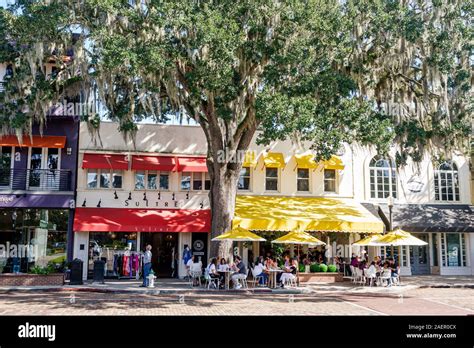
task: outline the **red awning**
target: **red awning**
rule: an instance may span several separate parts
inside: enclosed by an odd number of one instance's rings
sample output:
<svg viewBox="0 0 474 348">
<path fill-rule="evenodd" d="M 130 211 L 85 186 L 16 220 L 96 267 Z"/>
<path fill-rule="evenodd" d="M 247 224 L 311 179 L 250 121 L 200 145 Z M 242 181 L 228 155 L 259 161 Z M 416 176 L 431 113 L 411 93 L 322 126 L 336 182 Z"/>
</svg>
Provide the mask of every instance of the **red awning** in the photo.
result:
<svg viewBox="0 0 474 348">
<path fill-rule="evenodd" d="M 110 154 L 84 154 L 83 162 L 82 164 L 82 168 L 87 169 L 109 169 L 124 170 L 128 170 L 128 161 L 126 155 Z"/>
<path fill-rule="evenodd" d="M 97 232 L 206 232 L 210 232 L 211 228 L 211 217 L 210 210 L 163 209 L 134 209 L 112 208 L 76 208 L 74 222 L 74 231 L 78 232 L 82 231 Z"/>
<path fill-rule="evenodd" d="M 178 171 L 181 172 L 206 172 L 208 171 L 205 157 L 179 157 L 178 160 Z"/>
<path fill-rule="evenodd" d="M 176 161 L 175 157 L 167 156 L 143 156 L 137 155 L 132 157 L 132 170 L 143 170 L 176 171 Z"/>
<path fill-rule="evenodd" d="M 0 137 L 0 146 L 9 146 L 32 147 L 36 147 L 59 148 L 64 148 L 66 143 L 66 136 L 43 136 L 35 135 L 31 137 L 26 135 L 22 136 L 22 144 L 19 143 L 17 136 L 13 135 L 8 135 Z"/>
</svg>

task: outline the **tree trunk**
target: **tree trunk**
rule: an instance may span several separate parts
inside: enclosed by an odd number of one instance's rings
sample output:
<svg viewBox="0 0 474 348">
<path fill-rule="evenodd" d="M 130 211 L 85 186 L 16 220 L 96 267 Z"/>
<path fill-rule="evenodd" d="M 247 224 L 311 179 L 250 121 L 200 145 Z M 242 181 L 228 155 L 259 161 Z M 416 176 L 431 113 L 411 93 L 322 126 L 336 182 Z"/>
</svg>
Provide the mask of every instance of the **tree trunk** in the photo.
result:
<svg viewBox="0 0 474 348">
<path fill-rule="evenodd" d="M 214 163 L 208 166 L 211 179 L 211 190 L 209 194 L 211 207 L 212 221 L 211 239 L 218 236 L 232 228 L 232 220 L 234 216 L 237 185 L 240 170 L 231 169 L 225 164 Z M 211 242 L 210 257 L 222 257 L 229 259 L 232 255 L 232 241 L 223 241 L 221 242 Z M 242 166 L 236 165 L 240 168 Z"/>
</svg>

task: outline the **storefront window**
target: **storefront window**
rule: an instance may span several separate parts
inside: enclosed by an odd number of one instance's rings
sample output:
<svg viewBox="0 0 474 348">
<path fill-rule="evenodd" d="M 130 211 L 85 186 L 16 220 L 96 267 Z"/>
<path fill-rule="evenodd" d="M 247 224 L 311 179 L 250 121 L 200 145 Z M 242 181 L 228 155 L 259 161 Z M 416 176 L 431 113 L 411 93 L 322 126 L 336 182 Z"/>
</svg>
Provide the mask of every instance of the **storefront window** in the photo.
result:
<svg viewBox="0 0 474 348">
<path fill-rule="evenodd" d="M 110 186 L 110 181 L 111 183 L 110 177 L 110 173 L 108 172 L 101 172 L 100 175 L 100 187 L 103 188 L 109 188 Z"/>
<path fill-rule="evenodd" d="M 124 255 L 124 252 L 129 251 L 137 251 L 137 233 L 133 232 L 91 232 L 89 235 L 89 256 L 88 269 L 93 270 L 94 261 L 99 260 L 105 261 L 105 267 L 106 275 L 116 275 L 118 266 L 117 264 L 117 256 Z"/>
<path fill-rule="evenodd" d="M 248 167 L 242 167 L 241 171 L 240 172 L 238 184 L 238 189 L 241 190 L 250 190 L 250 168 Z"/>
<path fill-rule="evenodd" d="M 466 252 L 465 237 L 463 233 L 442 233 L 441 243 L 443 266 L 450 267 L 462 267 L 467 266 L 466 256 Z"/>
<path fill-rule="evenodd" d="M 169 190 L 169 173 L 160 173 L 160 190 Z"/>
<path fill-rule="evenodd" d="M 297 189 L 298 191 L 307 192 L 309 191 L 309 169 L 303 168 L 298 168 L 297 171 Z"/>
<path fill-rule="evenodd" d="M 336 171 L 333 169 L 325 169 L 324 172 L 324 191 L 327 192 L 336 192 Z"/>
<path fill-rule="evenodd" d="M 278 168 L 266 168 L 266 178 L 265 187 L 266 191 L 278 191 Z"/>
<path fill-rule="evenodd" d="M 432 260 L 433 266 L 438 266 L 438 234 L 436 233 L 435 232 L 432 236 L 432 245 L 431 243 L 432 251 Z"/>
<path fill-rule="evenodd" d="M 34 266 L 43 267 L 51 265 L 58 271 L 62 271 L 66 260 L 66 244 L 68 224 L 68 210 L 52 209 L 4 209 L 0 215 L 0 273 L 28 273 Z"/>
<path fill-rule="evenodd" d="M 191 177 L 192 173 L 187 172 L 183 172 L 181 175 L 181 190 L 188 190 L 188 192 L 191 188 Z"/>
</svg>

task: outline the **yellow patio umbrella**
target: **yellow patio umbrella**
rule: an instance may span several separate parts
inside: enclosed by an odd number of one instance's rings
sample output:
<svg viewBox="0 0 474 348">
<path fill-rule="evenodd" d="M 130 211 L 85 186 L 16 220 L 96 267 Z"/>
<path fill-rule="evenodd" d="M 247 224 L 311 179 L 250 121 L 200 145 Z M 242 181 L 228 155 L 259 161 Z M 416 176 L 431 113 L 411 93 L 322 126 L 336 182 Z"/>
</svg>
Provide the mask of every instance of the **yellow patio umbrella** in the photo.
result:
<svg viewBox="0 0 474 348">
<path fill-rule="evenodd" d="M 376 235 L 371 235 L 356 242 L 351 245 L 368 246 L 378 246 L 381 244 L 377 244 L 377 241 L 383 236 L 379 234 L 374 234 Z"/>
<path fill-rule="evenodd" d="M 399 228 L 380 237 L 372 243 L 377 246 L 421 246 L 429 244 L 422 240 L 415 237 L 408 232 L 402 230 Z"/>
<path fill-rule="evenodd" d="M 289 244 L 310 245 L 323 245 L 327 244 L 305 232 L 301 231 L 293 231 L 277 239 L 272 241 L 271 243 Z"/>
<path fill-rule="evenodd" d="M 239 226 L 219 236 L 212 239 L 212 241 L 226 241 L 224 240 L 243 242 L 258 242 L 265 241 L 267 240 L 253 233 L 246 229 Z"/>
<path fill-rule="evenodd" d="M 290 232 L 287 234 L 271 242 L 272 243 L 286 244 L 303 245 L 317 246 L 318 245 L 325 245 L 327 244 L 314 237 L 308 233 L 304 232 L 299 226 L 298 230 Z M 299 269 L 299 264 L 296 271 L 297 273 L 297 282 L 299 286 L 299 275 L 298 277 Z M 298 265 L 299 263 L 299 249 L 297 249 L 298 253 Z"/>
</svg>

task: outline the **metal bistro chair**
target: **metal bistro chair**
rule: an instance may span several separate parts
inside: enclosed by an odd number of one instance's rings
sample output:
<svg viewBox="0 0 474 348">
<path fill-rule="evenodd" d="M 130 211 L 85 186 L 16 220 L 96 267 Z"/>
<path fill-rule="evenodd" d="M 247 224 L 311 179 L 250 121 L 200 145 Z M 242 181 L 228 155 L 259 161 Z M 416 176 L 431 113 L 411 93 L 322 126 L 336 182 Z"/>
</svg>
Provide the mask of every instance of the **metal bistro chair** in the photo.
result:
<svg viewBox="0 0 474 348">
<path fill-rule="evenodd" d="M 190 271 L 190 282 L 192 287 L 194 286 L 196 279 L 200 287 L 202 285 L 201 281 L 202 271 Z"/>
<path fill-rule="evenodd" d="M 367 280 L 368 278 L 369 282 L 369 285 L 371 288 L 373 284 L 376 280 L 376 275 L 374 274 L 370 274 L 368 273 L 368 269 L 364 269 L 364 274 Z M 366 282 L 364 282 L 364 285 L 366 285 Z"/>
<path fill-rule="evenodd" d="M 263 279 L 265 278 L 261 275 L 256 275 L 255 272 L 254 268 L 251 268 L 251 271 L 253 276 L 253 280 L 251 281 L 254 285 L 254 288 L 256 288 L 260 282 L 261 279 Z"/>
<path fill-rule="evenodd" d="M 382 287 L 384 285 L 384 281 L 386 281 L 388 286 L 390 284 L 391 274 L 391 270 L 389 269 L 385 269 L 379 277 L 379 282 Z"/>
<path fill-rule="evenodd" d="M 209 273 L 209 271 L 206 267 L 205 271 L 205 275 L 204 276 L 206 283 L 205 285 L 207 289 L 210 289 L 211 285 L 215 288 L 214 289 L 218 290 L 220 286 L 220 282 L 219 278 L 212 278 Z"/>
<path fill-rule="evenodd" d="M 247 272 L 245 276 L 245 278 L 237 278 L 237 282 L 240 284 L 242 289 L 248 289 L 248 283 L 247 279 L 249 274 L 249 270 L 247 267 Z"/>
<path fill-rule="evenodd" d="M 297 277 L 295 274 L 294 277 L 286 278 L 285 279 L 283 283 L 284 286 L 297 287 Z"/>
</svg>

